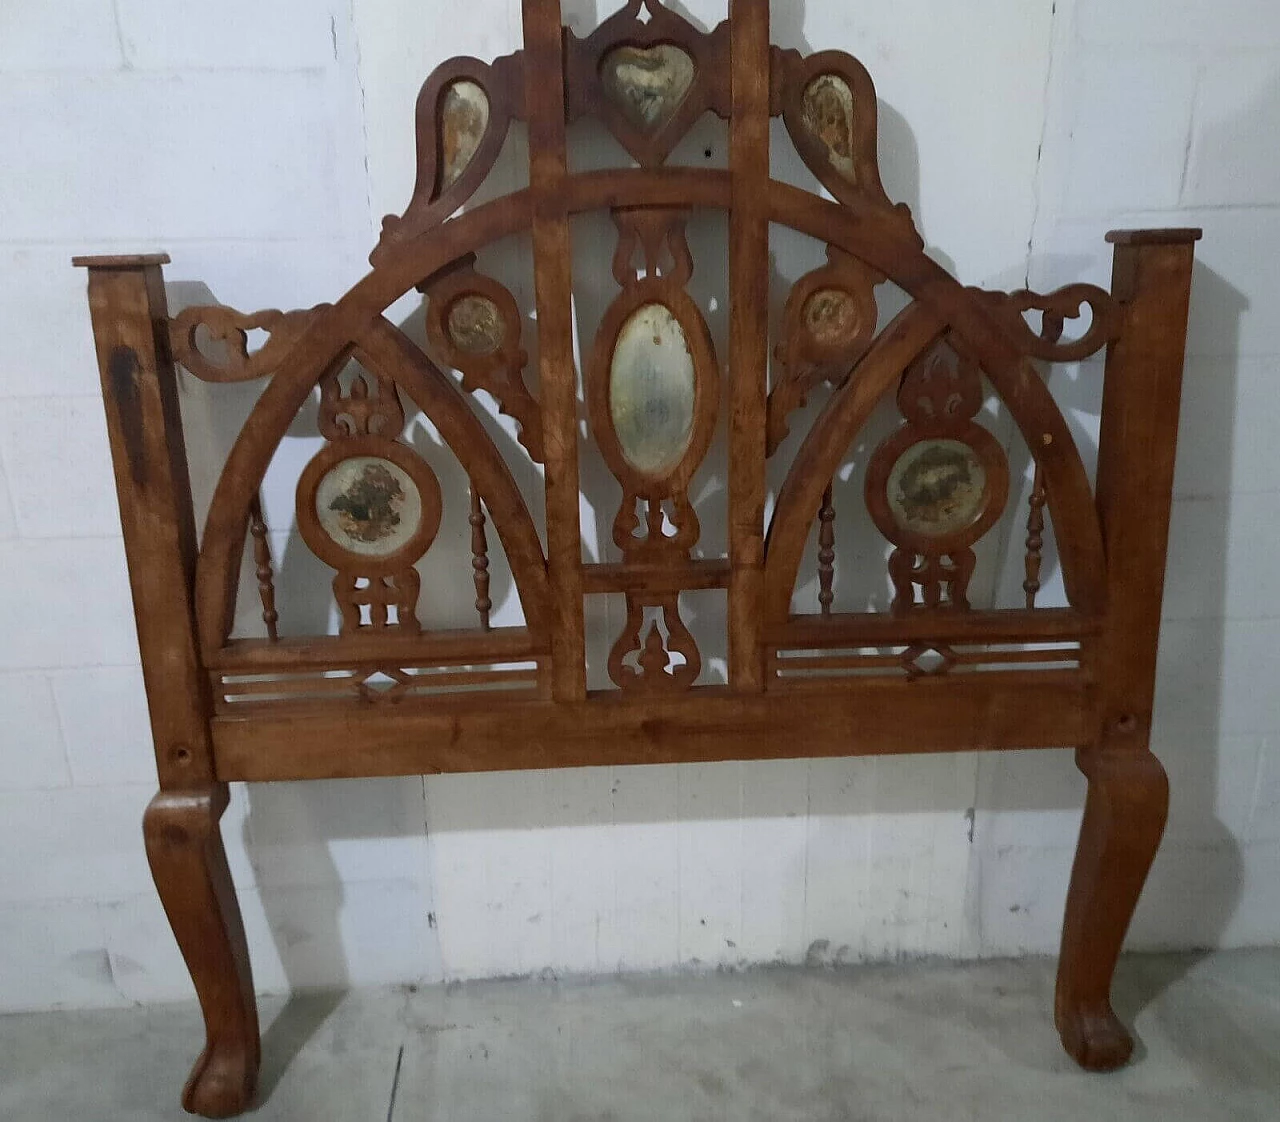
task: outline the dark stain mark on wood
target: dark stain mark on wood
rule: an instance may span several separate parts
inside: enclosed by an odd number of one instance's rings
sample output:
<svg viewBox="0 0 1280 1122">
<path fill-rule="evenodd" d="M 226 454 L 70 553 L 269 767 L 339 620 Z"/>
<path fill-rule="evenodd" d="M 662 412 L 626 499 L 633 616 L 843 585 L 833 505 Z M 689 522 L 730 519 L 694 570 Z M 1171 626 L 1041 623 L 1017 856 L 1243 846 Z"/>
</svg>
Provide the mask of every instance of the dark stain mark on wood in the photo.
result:
<svg viewBox="0 0 1280 1122">
<path fill-rule="evenodd" d="M 112 350 L 106 362 L 110 393 L 117 409 L 132 481 L 136 487 L 146 487 L 146 458 L 142 403 L 138 375 L 140 366 L 136 350 L 120 344 Z"/>
</svg>

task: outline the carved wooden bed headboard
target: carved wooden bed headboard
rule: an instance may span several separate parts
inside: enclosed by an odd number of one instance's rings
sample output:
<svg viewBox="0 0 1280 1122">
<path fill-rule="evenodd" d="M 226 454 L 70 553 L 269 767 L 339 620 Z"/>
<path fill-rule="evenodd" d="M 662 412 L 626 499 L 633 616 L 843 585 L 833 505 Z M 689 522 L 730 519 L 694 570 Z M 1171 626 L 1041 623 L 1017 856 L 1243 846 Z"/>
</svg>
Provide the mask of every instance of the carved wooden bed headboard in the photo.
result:
<svg viewBox="0 0 1280 1122">
<path fill-rule="evenodd" d="M 1110 1009 L 1110 977 L 1164 823 L 1168 785 L 1148 742 L 1195 230 L 1115 232 L 1113 292 L 1077 284 L 1048 296 L 965 289 L 926 254 L 908 209 L 887 199 L 877 165 L 877 102 L 870 75 L 853 57 L 831 50 L 807 57 L 769 45 L 768 0 L 733 0 L 731 19 L 704 33 L 654 0 L 633 0 L 583 40 L 562 27 L 557 0 L 524 0 L 524 49 L 491 63 L 456 57 L 428 77 L 417 104 L 417 185 L 404 215 L 386 219 L 369 274 L 333 304 L 287 313 L 191 307 L 169 317 L 159 256 L 84 258 L 160 779 L 144 828 L 154 876 L 202 1003 L 209 1040 L 183 1095 L 186 1109 L 216 1117 L 241 1112 L 253 1099 L 259 1055 L 257 1016 L 243 933 L 218 829 L 229 781 L 1027 747 L 1074 748 L 1090 786 L 1064 926 L 1055 1018 L 1067 1051 L 1089 1069 L 1122 1065 L 1133 1043 Z M 259 492 L 278 444 L 309 404 L 325 442 L 297 478 L 296 530 L 332 575 L 339 634 L 280 634 L 271 552 Z M 472 574 L 458 573 L 477 625 L 445 630 L 421 624 L 419 561 L 430 549 L 452 495 L 404 434 L 407 408 L 425 415 L 469 479 Z M 210 383 L 269 379 L 226 459 L 198 537 L 178 404 L 177 366 Z M 1025 603 L 990 609 L 968 602 L 977 544 L 1011 508 L 1011 446 L 1027 463 Z M 569 221 L 588 210 L 609 213 L 616 292 L 575 365 Z M 879 612 L 835 611 L 835 509 L 865 504 L 892 592 Z M 1107 347 L 1096 489 L 1038 364 L 1077 362 Z M 717 342 L 688 286 L 696 265 L 685 230 L 710 209 L 727 214 L 727 338 Z M 580 523 L 580 417 L 620 490 L 609 561 L 585 558 Z M 690 487 L 720 424 L 727 434 L 726 551 L 703 551 Z M 789 227 L 825 244 L 827 261 L 795 283 L 770 328 L 770 225 Z M 680 597 L 704 589 L 723 593 L 728 679 L 708 685 Z M 537 322 L 522 314 L 510 290 L 478 266 L 475 252 L 516 233 L 531 237 Z M 625 622 L 606 658 L 611 690 L 587 690 L 583 601 L 605 593 L 625 597 Z M 566 125 L 592 117 L 630 154 L 629 166 L 575 172 L 567 158 Z M 528 128 L 528 186 L 465 210 L 519 120 Z M 728 169 L 680 166 L 667 157 L 705 112 L 728 120 Z M 875 407 L 896 401 L 896 427 L 861 459 L 860 495 L 837 478 Z M 491 626 L 489 543 L 500 543 L 525 623 Z M 824 193 L 775 180 L 769 167 L 772 116 Z M 258 578 L 264 634 L 237 638 L 233 624 L 245 553 Z M 1052 534 L 1068 606 L 1036 607 L 1042 553 Z M 484 389 L 516 423 L 519 442 L 502 451 L 470 391 Z M 389 306 L 419 290 L 425 346 L 386 317 Z M 545 526 L 515 480 L 513 466 L 545 480 Z M 796 612 L 793 595 L 806 555 L 816 557 L 816 598 Z M 993 393 L 1012 422 L 1012 439 L 996 440 L 984 404 Z M 906 306 L 883 325 L 877 291 L 895 284 Z M 773 495 L 765 471 L 780 450 L 791 456 Z"/>
</svg>

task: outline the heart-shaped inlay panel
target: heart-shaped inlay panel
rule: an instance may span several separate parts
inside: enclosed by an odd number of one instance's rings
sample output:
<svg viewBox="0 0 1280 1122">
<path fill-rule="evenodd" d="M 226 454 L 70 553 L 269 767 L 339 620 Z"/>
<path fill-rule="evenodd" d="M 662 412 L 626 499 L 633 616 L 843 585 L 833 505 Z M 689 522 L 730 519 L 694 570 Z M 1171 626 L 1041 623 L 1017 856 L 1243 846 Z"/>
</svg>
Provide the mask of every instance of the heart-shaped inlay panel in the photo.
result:
<svg viewBox="0 0 1280 1122">
<path fill-rule="evenodd" d="M 646 133 L 656 132 L 673 117 L 692 85 L 696 71 L 693 59 L 682 49 L 671 44 L 660 44 L 647 48 L 624 46 L 611 51 L 604 59 L 601 68 L 601 80 L 605 93 L 635 127 Z"/>
</svg>

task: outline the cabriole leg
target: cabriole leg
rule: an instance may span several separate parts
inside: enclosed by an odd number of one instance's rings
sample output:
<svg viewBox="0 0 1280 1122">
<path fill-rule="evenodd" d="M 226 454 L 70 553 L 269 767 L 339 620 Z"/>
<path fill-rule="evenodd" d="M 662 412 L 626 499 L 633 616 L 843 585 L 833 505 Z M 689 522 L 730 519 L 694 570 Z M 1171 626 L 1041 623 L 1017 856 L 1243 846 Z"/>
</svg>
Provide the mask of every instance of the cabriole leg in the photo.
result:
<svg viewBox="0 0 1280 1122">
<path fill-rule="evenodd" d="M 1111 1006 L 1111 982 L 1121 947 L 1164 830 L 1168 804 L 1168 783 L 1164 768 L 1146 747 L 1104 747 L 1077 752 L 1077 764 L 1089 780 L 1086 807 L 1067 900 L 1055 1001 L 1055 1021 L 1065 1049 L 1083 1068 L 1109 1071 L 1127 1062 L 1133 1050 L 1133 1038 L 1117 1018 Z"/>
<path fill-rule="evenodd" d="M 212 1118 L 230 1117 L 245 1111 L 254 1099 L 260 1060 L 259 1026 L 246 940 L 218 823 L 228 801 L 226 785 L 216 784 L 203 790 L 160 792 L 150 804 L 144 816 L 144 837 L 153 877 L 197 991 L 206 1026 L 207 1042 L 184 1088 L 182 1102 L 186 1111 Z"/>
</svg>

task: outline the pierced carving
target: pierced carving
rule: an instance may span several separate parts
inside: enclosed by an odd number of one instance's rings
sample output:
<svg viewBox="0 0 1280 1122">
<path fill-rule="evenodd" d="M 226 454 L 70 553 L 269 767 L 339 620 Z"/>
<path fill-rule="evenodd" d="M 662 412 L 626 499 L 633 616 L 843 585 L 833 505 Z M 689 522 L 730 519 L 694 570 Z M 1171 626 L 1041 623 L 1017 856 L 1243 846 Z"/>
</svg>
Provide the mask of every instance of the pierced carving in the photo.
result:
<svg viewBox="0 0 1280 1122">
<path fill-rule="evenodd" d="M 592 433 L 608 466 L 623 485 L 623 499 L 613 525 L 613 538 L 627 560 L 678 560 L 686 556 L 699 537 L 699 524 L 686 494 L 690 480 L 706 453 L 714 426 L 719 393 L 719 373 L 707 325 L 685 290 L 694 266 L 684 233 L 685 213 L 674 210 L 647 208 L 613 212 L 619 235 L 612 271 L 623 289 L 603 316 L 585 379 Z M 642 519 L 635 509 L 642 500 L 646 508 Z"/>
<path fill-rule="evenodd" d="M 791 289 L 783 312 L 782 337 L 774 352 L 783 372 L 769 395 L 767 410 L 767 454 L 772 456 L 788 433 L 788 415 L 805 404 L 808 394 L 823 381 L 839 385 L 872 342 L 877 324 L 877 306 L 873 289 L 886 278 L 844 251 L 828 247 L 828 264 L 805 275 Z"/>
<path fill-rule="evenodd" d="M 522 376 L 529 357 L 521 345 L 521 320 L 515 300 L 504 286 L 492 278 L 474 271 L 472 260 L 427 285 L 426 327 L 429 344 L 442 361 L 461 372 L 463 388 L 470 392 L 481 388 L 494 397 L 501 412 L 512 417 L 519 426 L 518 438 L 535 462 L 542 462 L 542 417 L 538 402 L 530 393 Z"/>
<path fill-rule="evenodd" d="M 728 79 L 729 27 L 727 20 L 706 34 L 657 0 L 629 0 L 626 6 L 600 25 L 588 38 L 579 40 L 570 29 L 565 36 L 566 111 L 570 122 L 594 113 L 642 167 L 660 166 L 692 124 L 708 109 L 727 119 L 732 109 Z"/>
<path fill-rule="evenodd" d="M 405 424 L 405 414 L 394 382 L 382 374 L 359 369 L 352 377 L 348 388 L 344 389 L 337 373 L 331 370 L 320 379 L 321 395 L 318 423 L 319 432 L 330 441 L 360 436 L 381 436 L 392 440 L 401 433 Z"/>
<path fill-rule="evenodd" d="M 866 497 L 869 512 L 878 529 L 895 545 L 887 567 L 896 592 L 891 608 L 900 613 L 914 608 L 968 610 L 967 588 L 975 565 L 971 546 L 998 520 L 1008 496 L 1008 466 L 1003 450 L 988 431 L 973 421 L 984 401 L 978 363 L 951 339 L 952 362 L 937 347 L 916 360 L 903 377 L 896 400 L 906 423 L 877 448 L 867 468 Z"/>
<path fill-rule="evenodd" d="M 246 313 L 218 305 L 188 307 L 169 321 L 170 344 L 175 360 L 200 380 L 217 383 L 231 383 L 256 379 L 273 373 L 312 318 L 329 305 L 320 305 L 310 309 L 286 312 L 268 310 Z M 260 330 L 269 333 L 266 342 L 255 350 L 249 350 L 249 331 Z"/>
<path fill-rule="evenodd" d="M 342 634 L 364 631 L 416 634 L 422 630 L 416 615 L 416 607 L 420 592 L 420 578 L 415 568 L 407 568 L 365 576 L 358 570 L 342 570 L 334 577 L 332 588 L 342 619 Z"/>
<path fill-rule="evenodd" d="M 376 371 L 358 370 L 345 393 L 338 375 L 332 369 L 322 377 L 318 427 L 329 442 L 304 468 L 297 486 L 296 508 L 300 534 L 315 556 L 338 572 L 331 586 L 341 614 L 343 634 L 358 631 L 416 633 L 421 629 L 415 613 L 421 582 L 412 566 L 436 538 L 441 518 L 442 500 L 439 482 L 429 465 L 411 448 L 397 440 L 406 420 L 394 380 Z"/>
<path fill-rule="evenodd" d="M 1063 363 L 1079 361 L 1092 355 L 1118 336 L 1121 328 L 1120 309 L 1110 294 L 1095 285 L 1076 283 L 1044 296 L 1025 289 L 1009 293 L 988 292 L 978 289 L 970 289 L 995 315 L 1000 325 L 1017 347 L 1028 356 L 1051 362 Z M 1085 305 L 1090 309 L 1091 321 L 1087 330 L 1078 339 L 1061 342 L 1066 321 L 1081 318 Z M 1039 330 L 1034 329 L 1026 318 L 1026 312 L 1040 312 L 1042 317 Z"/>
<path fill-rule="evenodd" d="M 623 690 L 634 693 L 657 693 L 688 689 L 696 680 L 701 670 L 701 657 L 695 642 L 680 616 L 677 595 L 673 594 L 651 597 L 628 594 L 626 621 L 622 632 L 609 653 L 608 669 L 611 680 Z M 681 655 L 683 663 L 675 663 L 672 654 Z M 660 615 L 663 629 L 657 624 Z"/>
</svg>

